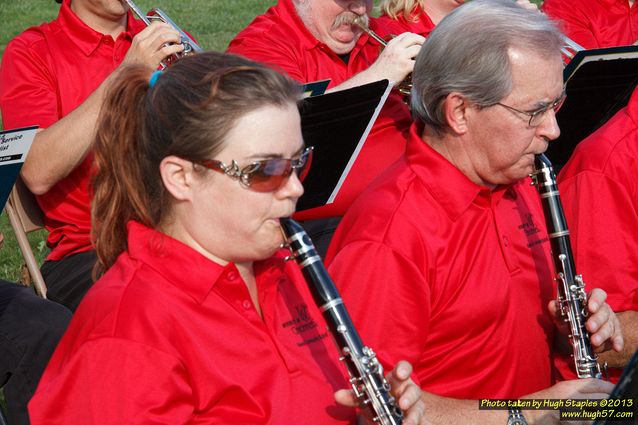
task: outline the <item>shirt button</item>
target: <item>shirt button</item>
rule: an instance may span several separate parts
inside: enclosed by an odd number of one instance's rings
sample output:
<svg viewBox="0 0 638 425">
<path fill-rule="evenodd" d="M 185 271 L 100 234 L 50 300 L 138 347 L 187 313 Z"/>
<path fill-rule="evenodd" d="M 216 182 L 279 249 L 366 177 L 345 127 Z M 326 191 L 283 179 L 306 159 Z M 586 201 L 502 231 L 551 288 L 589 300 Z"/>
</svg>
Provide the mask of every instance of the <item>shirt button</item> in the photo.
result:
<svg viewBox="0 0 638 425">
<path fill-rule="evenodd" d="M 503 243 L 505 247 L 508 247 L 509 245 L 509 240 L 507 236 L 503 236 Z"/>
<path fill-rule="evenodd" d="M 231 272 L 228 272 L 227 276 L 226 276 L 228 280 L 232 280 L 230 281 L 237 279 L 237 273 L 233 271 L 229 271 Z"/>
<path fill-rule="evenodd" d="M 247 310 L 251 308 L 252 307 L 252 303 L 248 300 L 244 300 L 242 304 L 243 308 Z"/>
</svg>

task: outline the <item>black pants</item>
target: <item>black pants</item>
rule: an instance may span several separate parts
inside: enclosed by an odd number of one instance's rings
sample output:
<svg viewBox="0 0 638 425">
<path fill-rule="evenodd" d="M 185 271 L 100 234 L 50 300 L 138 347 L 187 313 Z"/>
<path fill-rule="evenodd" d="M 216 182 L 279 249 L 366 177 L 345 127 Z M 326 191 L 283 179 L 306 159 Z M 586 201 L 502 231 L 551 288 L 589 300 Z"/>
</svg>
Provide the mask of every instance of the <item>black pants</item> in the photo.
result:
<svg viewBox="0 0 638 425">
<path fill-rule="evenodd" d="M 95 252 L 92 250 L 71 255 L 61 260 L 55 261 L 45 261 L 41 268 L 42 274 L 47 287 L 47 298 L 52 301 L 62 304 L 72 311 L 76 310 L 81 300 L 93 283 L 92 275 L 92 271 L 97 259 Z"/>
<path fill-rule="evenodd" d="M 0 280 L 0 384 L 3 388 L 8 409 L 7 420 L 9 425 L 29 425 L 27 404 L 34 393 L 41 376 L 59 340 L 66 329 L 71 317 L 71 312 L 63 306 L 40 298 L 29 288 Z"/>
<path fill-rule="evenodd" d="M 331 240 L 342 217 L 329 217 L 327 218 L 301 221 L 300 223 L 312 241 L 318 253 L 322 259 L 324 259 Z"/>
</svg>

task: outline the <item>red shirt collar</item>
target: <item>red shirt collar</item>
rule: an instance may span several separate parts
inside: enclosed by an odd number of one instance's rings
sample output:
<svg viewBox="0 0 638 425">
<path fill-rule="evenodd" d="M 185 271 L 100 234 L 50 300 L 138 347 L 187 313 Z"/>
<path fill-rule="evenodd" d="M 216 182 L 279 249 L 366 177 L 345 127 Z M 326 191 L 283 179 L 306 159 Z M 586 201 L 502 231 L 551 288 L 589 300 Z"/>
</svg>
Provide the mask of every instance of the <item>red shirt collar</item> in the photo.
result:
<svg viewBox="0 0 638 425">
<path fill-rule="evenodd" d="M 485 207 L 498 202 L 509 187 L 507 186 L 499 187 L 494 190 L 476 184 L 470 180 L 459 170 L 421 138 L 423 128 L 422 124 L 413 123 L 411 127 L 406 150 L 407 163 L 428 190 L 444 209 L 451 220 L 456 220 L 473 204 Z"/>
<path fill-rule="evenodd" d="M 141 262 L 154 270 L 189 295 L 199 303 L 203 302 L 215 284 L 233 274 L 237 277 L 239 273 L 233 262 L 223 266 L 205 257 L 190 247 L 171 237 L 134 221 L 129 221 L 127 226 L 128 236 L 128 255 L 132 258 Z M 256 275 L 273 272 L 280 273 L 285 267 L 283 259 L 287 253 L 283 250 L 267 260 L 256 262 L 254 266 Z"/>
<path fill-rule="evenodd" d="M 58 17 L 58 20 L 62 28 L 68 36 L 85 55 L 89 56 L 97 49 L 104 38 L 109 37 L 91 28 L 78 17 L 71 9 L 71 0 L 63 0 Z M 127 12 L 127 30 L 119 35 L 117 38 L 126 37 L 132 40 L 133 36 L 145 28 L 145 24 L 132 16 L 131 12 Z"/>
</svg>

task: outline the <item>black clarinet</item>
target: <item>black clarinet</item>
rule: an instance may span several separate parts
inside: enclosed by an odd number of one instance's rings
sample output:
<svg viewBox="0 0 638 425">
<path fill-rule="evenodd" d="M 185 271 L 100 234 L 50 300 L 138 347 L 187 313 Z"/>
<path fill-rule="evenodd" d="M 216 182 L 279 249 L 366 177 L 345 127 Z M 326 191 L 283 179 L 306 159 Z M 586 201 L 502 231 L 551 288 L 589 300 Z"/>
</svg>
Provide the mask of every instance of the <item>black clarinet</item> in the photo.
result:
<svg viewBox="0 0 638 425">
<path fill-rule="evenodd" d="M 588 313 L 587 308 L 587 296 L 584 282 L 581 275 L 577 275 L 567 226 L 552 164 L 545 155 L 541 154 L 535 157 L 534 166 L 535 170 L 531 175 L 533 184 L 536 188 L 540 196 L 544 213 L 551 248 L 552 258 L 555 270 L 555 280 L 557 284 L 557 299 L 561 317 L 569 324 L 570 330 L 569 336 L 573 350 L 573 355 L 576 371 L 579 378 L 602 378 L 602 372 L 596 356 L 590 342 L 590 335 L 585 326 Z"/>
<path fill-rule="evenodd" d="M 390 387 L 384 376 L 383 369 L 372 349 L 363 345 L 337 289 L 308 235 L 297 221 L 288 218 L 280 220 L 287 246 L 293 254 L 286 259 L 294 259 L 300 267 L 315 302 L 321 311 L 342 355 L 339 359 L 345 362 L 350 376 L 349 382 L 359 403 L 373 421 L 385 425 L 397 425 L 403 423 L 403 414 L 390 393 Z"/>
</svg>

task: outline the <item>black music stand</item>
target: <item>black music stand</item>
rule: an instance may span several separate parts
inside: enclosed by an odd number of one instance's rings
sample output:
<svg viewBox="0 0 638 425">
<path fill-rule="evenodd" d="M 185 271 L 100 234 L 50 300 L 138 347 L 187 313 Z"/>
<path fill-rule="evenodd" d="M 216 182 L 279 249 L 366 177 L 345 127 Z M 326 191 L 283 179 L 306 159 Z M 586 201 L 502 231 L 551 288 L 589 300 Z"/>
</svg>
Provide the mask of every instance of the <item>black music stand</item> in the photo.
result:
<svg viewBox="0 0 638 425">
<path fill-rule="evenodd" d="M 567 97 L 563 106 L 557 114 L 557 120 L 561 130 L 561 136 L 550 144 L 546 154 L 552 162 L 557 172 L 568 160 L 577 144 L 599 128 L 619 110 L 626 105 L 638 81 L 638 45 L 579 51 L 564 70 L 564 75 Z"/>
<path fill-rule="evenodd" d="M 312 164 L 309 172 L 303 183 L 305 192 L 297 204 L 297 210 L 300 211 L 324 205 L 333 201 L 363 145 L 390 91 L 388 79 L 345 90 L 307 98 L 300 107 L 302 132 L 306 146 L 314 146 Z"/>
</svg>

